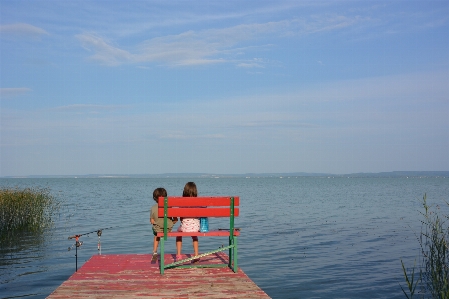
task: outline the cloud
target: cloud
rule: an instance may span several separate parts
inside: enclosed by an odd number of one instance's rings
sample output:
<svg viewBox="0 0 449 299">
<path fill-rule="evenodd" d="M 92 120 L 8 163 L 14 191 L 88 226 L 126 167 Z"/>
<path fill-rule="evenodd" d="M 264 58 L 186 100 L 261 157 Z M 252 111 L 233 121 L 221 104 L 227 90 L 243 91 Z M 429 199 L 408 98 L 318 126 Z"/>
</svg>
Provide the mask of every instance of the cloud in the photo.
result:
<svg viewBox="0 0 449 299">
<path fill-rule="evenodd" d="M 351 27 L 363 22 L 369 22 L 371 19 L 368 17 L 355 16 L 351 17 L 333 14 L 326 14 L 325 16 L 321 15 L 313 16 L 311 20 L 306 24 L 304 25 L 304 29 L 303 33 L 307 34 L 326 31 L 333 31 L 348 27 Z"/>
<path fill-rule="evenodd" d="M 1 99 L 6 98 L 10 98 L 24 95 L 32 91 L 30 88 L 0 88 L 0 97 Z"/>
<path fill-rule="evenodd" d="M 49 35 L 49 33 L 43 29 L 34 26 L 29 24 L 23 23 L 18 23 L 14 24 L 2 25 L 0 27 L 0 32 L 3 36 L 3 34 L 21 37 L 30 37 L 37 38 L 43 35 Z"/>
<path fill-rule="evenodd" d="M 109 111 L 122 109 L 127 107 L 123 105 L 104 105 L 84 104 L 72 104 L 74 105 L 60 106 L 53 109 L 54 110 L 61 111 L 65 111 L 72 112 L 70 111 L 81 112 L 88 111 L 92 112 L 101 111 Z"/>
<path fill-rule="evenodd" d="M 104 39 L 95 35 L 89 34 L 80 34 L 75 36 L 80 40 L 83 47 L 88 51 L 92 50 L 96 53 L 89 58 L 92 60 L 97 61 L 101 64 L 112 66 L 121 64 L 125 62 L 129 62 L 134 60 L 132 55 L 127 51 L 118 48 L 111 45 Z"/>
<path fill-rule="evenodd" d="M 246 68 L 263 68 L 265 67 L 264 63 L 265 64 L 264 60 L 256 58 L 255 58 L 251 61 L 238 63 L 237 66 L 237 67 Z"/>
<path fill-rule="evenodd" d="M 173 66 L 214 64 L 226 62 L 236 62 L 234 56 L 243 49 L 234 47 L 241 42 L 258 39 L 262 36 L 280 31 L 287 26 L 288 21 L 280 21 L 261 24 L 247 24 L 221 29 L 211 29 L 199 31 L 187 31 L 177 35 L 171 35 L 153 38 L 144 42 L 138 46 L 134 53 L 124 50 L 112 45 L 107 40 L 95 35 L 89 34 L 80 34 L 76 36 L 81 42 L 84 48 L 96 53 L 89 58 L 106 65 L 113 66 L 125 63 L 160 62 Z M 244 61 L 238 61 L 241 67 L 255 66 L 253 59 L 248 62 Z M 259 65 L 263 61 L 258 61 Z"/>
<path fill-rule="evenodd" d="M 170 65 L 189 65 L 213 63 L 219 62 L 221 60 L 211 57 L 218 55 L 223 47 L 223 45 L 219 43 L 209 41 L 199 34 L 192 31 L 189 31 L 181 34 L 155 38 L 154 38 L 143 43 L 139 48 L 139 52 L 141 52 L 134 57 L 139 61 L 146 62 L 163 62 Z"/>
<path fill-rule="evenodd" d="M 94 52 L 90 59 L 105 65 L 114 66 L 125 64 L 152 62 L 160 63 L 171 66 L 199 65 L 223 63 L 223 62 L 234 63 L 239 67 L 254 68 L 264 67 L 268 62 L 257 58 L 246 59 L 242 58 L 246 50 L 250 50 L 267 47 L 263 40 L 277 38 L 287 38 L 320 32 L 337 30 L 345 27 L 352 26 L 365 20 L 359 17 L 346 17 L 334 15 L 327 15 L 321 18 L 316 16 L 309 20 L 298 19 L 261 23 L 244 24 L 223 28 L 216 28 L 197 31 L 189 30 L 179 34 L 156 37 L 147 40 L 136 46 L 131 50 L 126 50 L 114 45 L 106 39 L 96 35 L 88 33 L 80 34 L 76 36 L 86 50 Z"/>
<path fill-rule="evenodd" d="M 75 36 L 81 41 L 82 45 L 86 50 L 95 52 L 96 53 L 88 58 L 105 65 L 112 66 L 129 63 L 157 62 L 172 66 L 201 65 L 222 63 L 224 62 L 235 61 L 232 56 L 242 49 L 232 48 L 241 41 L 251 39 L 257 32 L 268 31 L 267 26 L 261 26 L 257 25 L 251 26 L 246 25 L 223 29 L 216 29 L 197 32 L 189 31 L 176 35 L 171 35 L 155 38 L 145 41 L 137 47 L 134 53 L 124 50 L 112 45 L 107 40 L 95 35 L 89 34 L 80 34 Z"/>
</svg>

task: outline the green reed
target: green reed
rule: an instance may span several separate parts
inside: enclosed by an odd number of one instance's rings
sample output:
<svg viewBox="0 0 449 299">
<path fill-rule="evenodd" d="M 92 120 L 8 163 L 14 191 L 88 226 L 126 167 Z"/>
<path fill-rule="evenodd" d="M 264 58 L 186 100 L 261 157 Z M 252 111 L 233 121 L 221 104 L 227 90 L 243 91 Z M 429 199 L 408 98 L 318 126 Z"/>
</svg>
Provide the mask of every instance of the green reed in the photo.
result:
<svg viewBox="0 0 449 299">
<path fill-rule="evenodd" d="M 56 202 L 48 189 L 34 188 L 18 189 L 20 188 L 7 189 L 0 189 L 0 239 L 4 239 L 12 236 L 18 233 L 29 232 L 37 233 L 41 231 L 52 223 L 51 217 L 56 207 Z"/>
<path fill-rule="evenodd" d="M 449 219 L 449 215 L 441 215 L 441 213 L 431 208 L 427 203 L 426 194 L 424 194 L 423 201 L 423 207 L 425 212 L 421 213 L 423 217 L 422 224 L 422 229 L 418 239 L 421 247 L 422 261 L 420 267 L 420 278 L 413 284 L 414 267 L 411 278 L 406 272 L 402 263 L 405 278 L 410 292 L 410 296 L 402 289 L 407 298 L 413 298 L 415 287 L 419 284 L 421 288 L 420 297 L 427 298 L 449 299 L 449 226 L 447 222 Z"/>
</svg>

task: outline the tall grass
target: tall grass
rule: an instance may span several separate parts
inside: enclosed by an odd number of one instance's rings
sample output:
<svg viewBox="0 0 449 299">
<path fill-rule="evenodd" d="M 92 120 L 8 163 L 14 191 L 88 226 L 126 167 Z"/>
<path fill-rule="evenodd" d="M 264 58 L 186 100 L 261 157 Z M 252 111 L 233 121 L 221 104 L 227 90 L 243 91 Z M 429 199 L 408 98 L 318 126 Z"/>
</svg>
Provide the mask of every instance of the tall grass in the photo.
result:
<svg viewBox="0 0 449 299">
<path fill-rule="evenodd" d="M 412 273 L 412 277 L 406 273 L 404 265 L 402 264 L 405 277 L 410 294 L 410 296 L 403 290 L 407 298 L 413 298 L 416 285 L 419 285 L 421 290 L 420 295 L 423 298 L 428 298 L 449 299 L 449 224 L 448 226 L 449 215 L 442 214 L 437 210 L 433 209 L 427 203 L 426 195 L 423 196 L 423 207 L 425 212 L 421 213 L 423 217 L 422 224 L 422 229 L 419 237 L 419 241 L 421 248 L 422 261 L 420 267 L 420 278 L 413 284 L 413 278 L 414 268 Z"/>
<path fill-rule="evenodd" d="M 0 240 L 9 239 L 17 234 L 24 233 L 38 233 L 48 226 L 52 223 L 52 215 L 56 207 L 56 202 L 48 189 L 34 188 L 18 189 L 20 188 L 10 189 L 0 189 Z"/>
</svg>

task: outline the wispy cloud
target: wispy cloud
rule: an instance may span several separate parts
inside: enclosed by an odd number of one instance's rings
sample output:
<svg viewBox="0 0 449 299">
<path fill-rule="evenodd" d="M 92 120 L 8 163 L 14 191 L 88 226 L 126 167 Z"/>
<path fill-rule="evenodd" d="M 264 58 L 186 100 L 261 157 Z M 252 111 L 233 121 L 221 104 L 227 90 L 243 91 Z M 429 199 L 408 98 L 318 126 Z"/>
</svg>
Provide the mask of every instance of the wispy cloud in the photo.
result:
<svg viewBox="0 0 449 299">
<path fill-rule="evenodd" d="M 128 2 L 118 2 L 108 7 L 96 2 L 90 3 L 86 3 L 83 7 L 86 11 L 95 12 L 95 17 L 88 20 L 83 20 L 86 28 L 96 28 L 96 33 L 105 36 L 125 37 L 146 35 L 153 30 L 159 31 L 168 28 L 192 28 L 205 23 L 210 24 L 215 22 L 238 21 L 242 19 L 253 19 L 262 17 L 266 19 L 272 19 L 273 15 L 298 9 L 303 9 L 316 6 L 323 7 L 322 3 L 318 4 L 311 2 L 288 2 L 278 3 L 263 2 L 237 9 L 232 4 L 231 6 L 224 2 L 212 2 L 205 6 L 202 2 L 169 2 L 163 1 L 159 4 L 142 1 L 134 1 L 131 7 Z M 114 17 L 114 22 L 110 22 L 112 14 Z M 160 5 L 164 9 L 156 9 Z M 116 11 L 121 11 L 121 14 L 116 14 Z"/>
<path fill-rule="evenodd" d="M 333 15 L 321 17 L 316 16 L 308 20 L 296 19 L 262 23 L 242 24 L 231 27 L 196 31 L 190 30 L 179 34 L 156 37 L 143 42 L 132 50 L 121 49 L 119 45 L 114 45 L 105 38 L 89 33 L 75 35 L 86 50 L 94 52 L 89 58 L 101 64 L 112 66 L 129 63 L 136 63 L 153 62 L 165 64 L 171 66 L 178 66 L 212 64 L 227 62 L 234 63 L 240 67 L 262 67 L 268 62 L 257 58 L 242 58 L 245 49 L 266 48 L 264 40 L 268 38 L 287 38 L 320 32 L 337 30 L 346 27 L 355 25 L 366 20 L 359 17 L 348 17 Z"/>
<path fill-rule="evenodd" d="M 128 106 L 122 105 L 104 105 L 84 104 L 72 104 L 74 105 L 60 106 L 55 108 L 52 110 L 63 111 L 73 111 L 77 112 L 84 111 L 109 111 L 123 109 L 127 107 Z"/>
<path fill-rule="evenodd" d="M 91 60 L 99 62 L 101 64 L 112 66 L 118 65 L 126 62 L 130 62 L 134 60 L 133 55 L 126 51 L 113 46 L 106 40 L 102 38 L 95 35 L 89 34 L 80 34 L 75 36 L 80 40 L 82 45 L 86 50 L 95 52 L 95 54 L 89 57 Z"/>
<path fill-rule="evenodd" d="M 237 66 L 237 67 L 246 68 L 264 68 L 265 66 L 265 61 L 259 58 L 255 58 L 251 61 L 238 63 Z"/>
<path fill-rule="evenodd" d="M 22 87 L 23 88 L 0 88 L 0 99 L 6 98 L 10 98 L 19 96 L 24 95 L 32 91 L 30 88 L 26 88 Z"/>
<path fill-rule="evenodd" d="M 136 57 L 140 61 L 159 61 L 164 62 L 170 65 L 189 65 L 211 63 L 220 63 L 224 62 L 235 61 L 235 57 L 242 49 L 234 47 L 240 42 L 254 39 L 258 32 L 262 34 L 263 28 L 257 28 L 257 25 L 251 26 L 241 26 L 223 29 L 214 29 L 197 32 L 193 31 L 185 32 L 181 34 L 155 38 L 144 42 L 139 48 L 141 54 Z"/>
<path fill-rule="evenodd" d="M 43 35 L 49 35 L 49 33 L 43 29 L 29 24 L 23 23 L 18 23 L 14 24 L 0 25 L 0 33 L 3 35 L 9 35 L 19 37 L 28 37 L 37 38 L 42 36 Z"/>
</svg>

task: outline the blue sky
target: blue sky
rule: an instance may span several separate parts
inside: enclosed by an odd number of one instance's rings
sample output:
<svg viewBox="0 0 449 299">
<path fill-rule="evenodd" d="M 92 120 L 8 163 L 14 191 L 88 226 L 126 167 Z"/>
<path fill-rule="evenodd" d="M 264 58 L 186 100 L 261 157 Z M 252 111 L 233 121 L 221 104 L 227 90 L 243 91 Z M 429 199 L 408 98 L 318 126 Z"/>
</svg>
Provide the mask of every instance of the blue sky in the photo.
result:
<svg viewBox="0 0 449 299">
<path fill-rule="evenodd" d="M 193 173 L 202 172 L 224 174 L 260 172 L 321 172 L 338 174 L 360 172 L 449 170 L 449 1 L 45 1 L 15 1 L 1 0 L 0 8 L 0 176 L 45 175 Z"/>
</svg>

